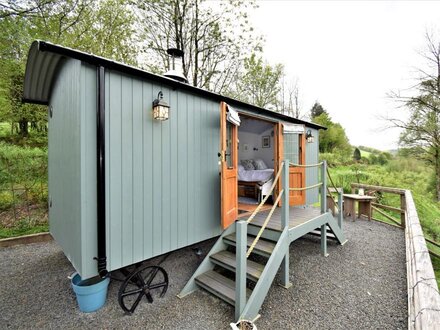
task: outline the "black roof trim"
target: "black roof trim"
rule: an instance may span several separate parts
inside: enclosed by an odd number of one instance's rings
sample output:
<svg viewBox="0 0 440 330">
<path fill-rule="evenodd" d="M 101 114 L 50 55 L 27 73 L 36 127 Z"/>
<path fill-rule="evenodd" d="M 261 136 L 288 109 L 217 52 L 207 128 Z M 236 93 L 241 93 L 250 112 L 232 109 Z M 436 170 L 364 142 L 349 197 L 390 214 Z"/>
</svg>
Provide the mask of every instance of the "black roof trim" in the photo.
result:
<svg viewBox="0 0 440 330">
<path fill-rule="evenodd" d="M 317 129 L 327 129 L 326 127 L 306 121 L 294 118 L 250 104 L 234 99 L 203 89 L 162 76 L 151 73 L 132 66 L 80 51 L 43 41 L 38 41 L 38 49 L 43 52 L 47 51 L 78 60 L 97 66 L 102 66 L 108 69 L 118 71 L 142 78 L 146 78 L 161 83 L 166 84 L 175 89 L 185 90 L 220 101 L 224 101 L 229 104 L 248 108 L 255 112 L 257 114 L 268 116 L 281 120 L 298 124 L 303 124 L 309 127 Z"/>
</svg>

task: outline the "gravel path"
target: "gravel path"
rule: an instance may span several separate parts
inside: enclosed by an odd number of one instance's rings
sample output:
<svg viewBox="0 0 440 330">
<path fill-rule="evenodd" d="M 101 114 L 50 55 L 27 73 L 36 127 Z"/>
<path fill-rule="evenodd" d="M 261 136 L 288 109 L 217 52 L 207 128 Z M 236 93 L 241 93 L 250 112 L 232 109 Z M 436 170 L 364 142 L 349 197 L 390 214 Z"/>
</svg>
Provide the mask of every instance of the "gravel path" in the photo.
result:
<svg viewBox="0 0 440 330">
<path fill-rule="evenodd" d="M 326 259 L 320 255 L 318 238 L 308 236 L 293 243 L 290 250 L 293 287 L 289 290 L 273 285 L 261 311 L 261 317 L 256 323 L 259 329 L 407 329 L 407 304 L 404 236 L 400 229 L 374 222 L 360 220 L 355 223 L 348 221 L 344 225 L 349 242 L 342 247 L 330 241 L 328 248 L 329 255 Z M 117 302 L 118 282 L 111 282 L 107 304 L 98 312 L 87 314 L 79 312 L 67 277 L 74 270 L 54 241 L 0 249 L 0 328 L 135 328 L 158 329 L 226 329 L 233 316 L 233 308 L 201 290 L 181 300 L 176 297 L 201 260 L 190 248 L 174 252 L 162 265 L 170 274 L 170 286 L 165 297 L 156 299 L 153 304 L 141 303 L 133 316 L 124 315 Z M 206 253 L 214 240 L 201 244 L 202 251 Z"/>
</svg>

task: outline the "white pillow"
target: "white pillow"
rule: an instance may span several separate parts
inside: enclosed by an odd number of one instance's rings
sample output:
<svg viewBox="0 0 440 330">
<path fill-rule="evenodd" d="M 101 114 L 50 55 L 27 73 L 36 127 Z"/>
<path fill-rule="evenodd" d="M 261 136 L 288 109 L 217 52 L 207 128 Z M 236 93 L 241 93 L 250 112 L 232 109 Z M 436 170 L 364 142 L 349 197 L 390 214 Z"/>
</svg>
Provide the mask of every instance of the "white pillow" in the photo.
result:
<svg viewBox="0 0 440 330">
<path fill-rule="evenodd" d="M 239 164 L 238 167 L 238 172 L 240 173 L 244 171 L 245 171 L 245 169 L 243 165 Z"/>
<path fill-rule="evenodd" d="M 249 160 L 241 160 L 241 165 L 243 165 L 244 169 L 247 171 L 251 170 L 255 170 L 255 168 L 254 163 L 252 159 L 247 159 Z"/>
<path fill-rule="evenodd" d="M 262 159 L 255 159 L 254 161 L 255 169 L 258 170 L 263 170 L 268 169 L 268 168 Z"/>
</svg>

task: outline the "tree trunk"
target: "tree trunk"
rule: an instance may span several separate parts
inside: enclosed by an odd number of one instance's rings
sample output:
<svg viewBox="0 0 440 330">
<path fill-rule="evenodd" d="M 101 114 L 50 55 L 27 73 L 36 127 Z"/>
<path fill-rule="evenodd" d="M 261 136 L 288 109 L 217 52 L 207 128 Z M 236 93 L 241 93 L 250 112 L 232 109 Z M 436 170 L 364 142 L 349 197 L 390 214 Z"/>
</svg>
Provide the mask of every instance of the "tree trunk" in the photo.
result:
<svg viewBox="0 0 440 330">
<path fill-rule="evenodd" d="M 24 137 L 27 137 L 28 135 L 28 121 L 24 119 L 23 118 L 20 122 L 19 120 L 19 134 Z"/>
</svg>

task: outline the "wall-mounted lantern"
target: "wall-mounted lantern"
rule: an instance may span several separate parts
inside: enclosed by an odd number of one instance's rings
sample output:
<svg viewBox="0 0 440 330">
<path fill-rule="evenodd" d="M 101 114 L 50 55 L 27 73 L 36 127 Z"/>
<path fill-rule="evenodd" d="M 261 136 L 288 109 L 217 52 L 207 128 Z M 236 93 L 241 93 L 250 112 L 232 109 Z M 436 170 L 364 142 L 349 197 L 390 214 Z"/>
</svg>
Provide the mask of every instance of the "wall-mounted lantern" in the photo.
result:
<svg viewBox="0 0 440 330">
<path fill-rule="evenodd" d="M 314 141 L 314 135 L 313 137 L 312 133 L 310 129 L 308 130 L 307 130 L 306 134 L 306 138 L 308 143 L 313 143 Z"/>
<path fill-rule="evenodd" d="M 169 119 L 169 111 L 170 107 L 163 99 L 163 94 L 161 90 L 158 94 L 157 98 L 153 102 L 153 118 L 156 120 L 164 121 Z"/>
</svg>

